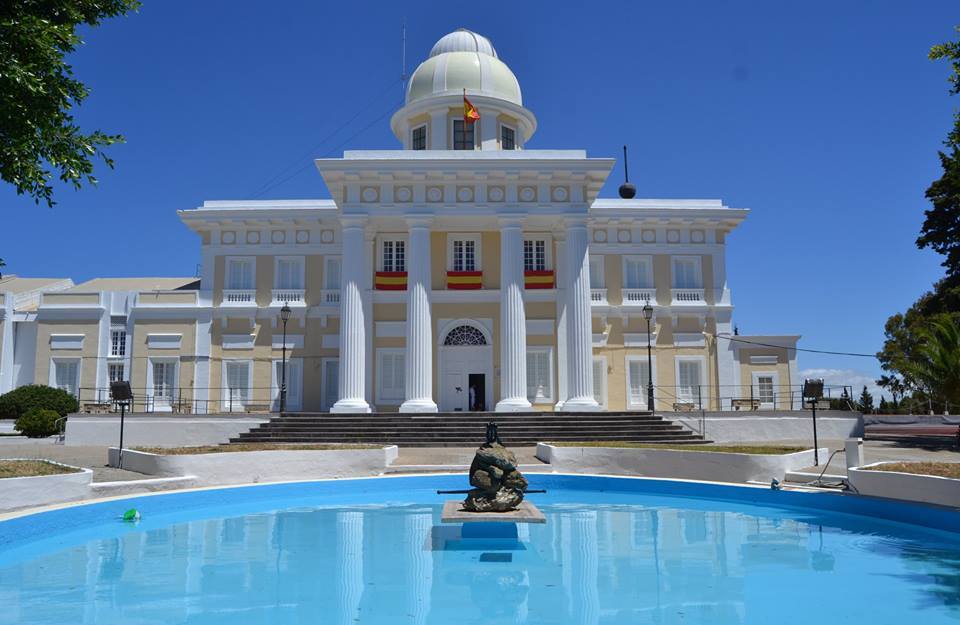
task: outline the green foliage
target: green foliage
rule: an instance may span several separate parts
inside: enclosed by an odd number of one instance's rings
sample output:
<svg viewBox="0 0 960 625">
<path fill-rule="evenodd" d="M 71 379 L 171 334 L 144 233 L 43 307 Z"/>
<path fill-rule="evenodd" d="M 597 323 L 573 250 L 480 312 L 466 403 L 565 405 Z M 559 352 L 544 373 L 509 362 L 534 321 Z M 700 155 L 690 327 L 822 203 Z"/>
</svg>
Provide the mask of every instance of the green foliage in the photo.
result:
<svg viewBox="0 0 960 625">
<path fill-rule="evenodd" d="M 44 438 L 58 433 L 58 427 L 56 421 L 62 416 L 54 410 L 35 408 L 30 410 L 16 420 L 14 428 L 22 434 L 31 438 Z"/>
<path fill-rule="evenodd" d="M 53 410 L 60 416 L 65 416 L 72 412 L 76 412 L 79 408 L 77 400 L 67 392 L 63 390 L 43 385 L 25 385 L 0 396 L 0 418 L 13 419 L 18 419 L 32 409 L 40 409 Z"/>
<path fill-rule="evenodd" d="M 861 412 L 866 413 L 870 413 L 874 412 L 874 400 L 872 394 L 869 393 L 866 386 L 864 386 L 858 401 L 858 407 Z"/>
<path fill-rule="evenodd" d="M 17 0 L 0 4 L 0 178 L 14 185 L 18 194 L 29 194 L 38 204 L 42 199 L 50 206 L 54 206 L 51 169 L 56 171 L 60 180 L 79 188 L 85 183 L 96 184 L 93 158 L 100 157 L 110 168 L 114 164 L 101 148 L 124 140 L 120 135 L 110 135 L 98 130 L 86 135 L 73 120 L 72 109 L 83 102 L 90 90 L 75 77 L 64 57 L 83 43 L 76 30 L 79 25 L 97 26 L 103 19 L 125 14 L 139 6 L 138 0 Z"/>
<path fill-rule="evenodd" d="M 941 315 L 932 320 L 928 325 L 919 329 L 917 333 L 918 342 L 913 359 L 904 364 L 903 374 L 910 379 L 916 387 L 930 397 L 954 405 L 960 404 L 960 322 L 948 315 Z"/>
</svg>

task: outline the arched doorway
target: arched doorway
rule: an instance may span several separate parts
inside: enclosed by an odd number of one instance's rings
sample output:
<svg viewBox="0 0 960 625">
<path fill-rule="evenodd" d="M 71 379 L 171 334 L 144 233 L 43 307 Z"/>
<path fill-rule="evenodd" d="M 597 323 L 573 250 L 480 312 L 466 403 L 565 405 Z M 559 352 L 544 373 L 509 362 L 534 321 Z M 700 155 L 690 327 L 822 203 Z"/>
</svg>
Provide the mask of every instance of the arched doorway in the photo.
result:
<svg viewBox="0 0 960 625">
<path fill-rule="evenodd" d="M 492 355 L 492 342 L 488 330 L 481 324 L 472 320 L 456 320 L 445 325 L 439 337 L 438 381 L 439 385 L 440 411 L 483 411 L 492 410 L 493 394 Z"/>
</svg>

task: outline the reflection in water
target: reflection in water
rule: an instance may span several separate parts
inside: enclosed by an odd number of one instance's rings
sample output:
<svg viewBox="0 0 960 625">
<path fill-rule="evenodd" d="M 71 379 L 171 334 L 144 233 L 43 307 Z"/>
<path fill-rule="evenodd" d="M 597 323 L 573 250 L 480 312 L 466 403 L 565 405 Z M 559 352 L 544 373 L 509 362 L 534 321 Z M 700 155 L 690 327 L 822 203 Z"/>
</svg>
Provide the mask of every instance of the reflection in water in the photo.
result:
<svg viewBox="0 0 960 625">
<path fill-rule="evenodd" d="M 423 505 L 304 509 L 198 521 L 149 530 L 132 529 L 118 538 L 98 540 L 0 568 L 0 623 L 231 623 L 318 623 L 335 625 L 548 624 L 574 623 L 580 625 L 725 623 L 807 623 L 829 614 L 837 621 L 886 623 L 914 621 L 922 613 L 925 625 L 960 621 L 960 558 L 956 543 L 857 533 L 780 516 L 752 516 L 744 509 L 711 509 L 702 502 L 684 510 L 655 505 L 546 505 L 547 525 L 521 527 L 522 549 L 509 549 L 496 559 L 497 543 L 471 545 L 449 529 L 434 531 L 440 507 Z M 845 592 L 823 592 L 841 585 Z"/>
</svg>

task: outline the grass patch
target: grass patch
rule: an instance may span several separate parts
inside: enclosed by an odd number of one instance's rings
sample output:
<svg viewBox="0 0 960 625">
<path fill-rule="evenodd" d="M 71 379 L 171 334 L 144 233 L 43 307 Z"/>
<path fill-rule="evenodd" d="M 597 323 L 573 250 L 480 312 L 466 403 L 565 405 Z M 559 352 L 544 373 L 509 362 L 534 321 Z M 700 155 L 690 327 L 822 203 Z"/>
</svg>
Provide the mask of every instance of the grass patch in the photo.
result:
<svg viewBox="0 0 960 625">
<path fill-rule="evenodd" d="M 868 470 L 907 473 L 914 474 L 936 476 L 951 478 L 960 479 L 960 462 L 898 462 L 869 467 L 864 467 Z"/>
<path fill-rule="evenodd" d="M 76 468 L 63 466 L 55 464 L 42 460 L 0 460 L 0 479 L 7 478 L 39 476 L 75 473 L 81 471 Z"/>
<path fill-rule="evenodd" d="M 135 447 L 134 450 L 161 455 L 188 455 L 233 452 L 264 451 L 293 450 L 347 450 L 378 449 L 383 446 L 377 445 L 353 444 L 281 444 L 259 443 L 238 443 L 234 444 L 164 448 L 160 447 Z"/>
<path fill-rule="evenodd" d="M 591 442 L 556 442 L 547 444 L 560 447 L 624 448 L 655 449 L 679 451 L 733 453 L 767 455 L 780 455 L 794 453 L 806 450 L 806 447 L 790 446 L 758 445 L 730 445 L 708 444 L 683 444 L 679 445 L 643 443 L 595 441 Z"/>
</svg>

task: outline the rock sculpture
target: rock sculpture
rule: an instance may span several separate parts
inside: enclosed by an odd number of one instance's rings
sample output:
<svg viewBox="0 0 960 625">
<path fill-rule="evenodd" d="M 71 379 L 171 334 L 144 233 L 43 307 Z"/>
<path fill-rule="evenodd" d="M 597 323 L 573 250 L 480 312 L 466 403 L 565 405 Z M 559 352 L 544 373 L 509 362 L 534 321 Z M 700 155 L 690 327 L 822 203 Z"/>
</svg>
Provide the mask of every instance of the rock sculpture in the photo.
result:
<svg viewBox="0 0 960 625">
<path fill-rule="evenodd" d="M 463 509 L 472 512 L 504 512 L 515 510 L 523 500 L 524 494 L 528 486 L 527 480 L 517 469 L 517 460 L 514 454 L 503 446 L 499 439 L 496 424 L 492 422 L 487 425 L 486 442 L 478 448 L 469 471 L 469 478 L 472 489 L 468 494 L 463 504 Z"/>
</svg>

